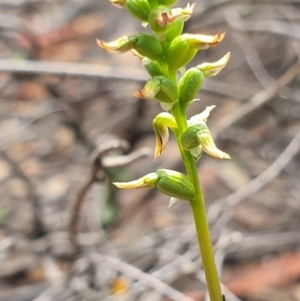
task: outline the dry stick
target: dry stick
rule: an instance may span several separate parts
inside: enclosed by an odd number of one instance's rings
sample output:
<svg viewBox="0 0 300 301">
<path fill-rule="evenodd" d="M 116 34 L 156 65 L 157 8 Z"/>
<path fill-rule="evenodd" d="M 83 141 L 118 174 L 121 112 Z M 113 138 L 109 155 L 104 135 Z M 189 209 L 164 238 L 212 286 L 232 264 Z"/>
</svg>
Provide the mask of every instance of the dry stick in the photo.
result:
<svg viewBox="0 0 300 301">
<path fill-rule="evenodd" d="M 237 41 L 244 54 L 249 66 L 253 73 L 256 78 L 264 88 L 266 88 L 275 81 L 273 79 L 264 67 L 262 62 L 255 48 L 251 42 L 251 40 L 247 32 L 242 34 L 240 33 L 233 34 Z M 234 23 L 235 22 L 239 28 L 245 29 L 243 23 L 239 17 L 237 10 L 226 10 L 225 17 L 228 24 L 231 25 L 233 19 L 235 19 Z"/>
<path fill-rule="evenodd" d="M 170 298 L 174 301 L 194 301 L 188 297 L 161 281 L 151 275 L 146 273 L 131 265 L 116 258 L 106 255 L 93 253 L 92 256 L 94 260 L 98 262 L 103 261 L 110 264 L 123 273 L 140 281 L 153 288 L 158 292 Z"/>
<path fill-rule="evenodd" d="M 78 241 L 77 237 L 78 229 L 78 223 L 80 212 L 80 210 L 84 201 L 84 198 L 87 192 L 95 181 L 97 180 L 98 166 L 94 164 L 93 163 L 89 176 L 84 183 L 78 193 L 75 202 L 73 209 L 72 207 L 71 219 L 69 227 L 69 233 L 70 239 L 75 249 L 74 256 L 78 256 L 81 252 L 81 248 Z"/>
<path fill-rule="evenodd" d="M 42 292 L 46 290 L 49 285 L 50 284 L 46 281 L 42 282 L 38 282 L 34 283 L 11 288 L 10 289 L 2 288 L 0 292 L 0 301 L 25 301 L 32 300 L 42 293 Z"/>
<path fill-rule="evenodd" d="M 98 65 L 98 66 L 90 64 L 82 63 L 49 62 L 45 61 L 40 61 L 0 59 L 0 72 L 6 72 L 18 74 L 51 74 L 59 76 L 76 76 L 92 78 L 111 78 L 123 80 L 143 82 L 150 78 L 148 76 L 142 69 L 125 67 L 126 68 Z M 207 79 L 204 83 L 202 90 L 232 97 L 245 99 L 248 95 L 252 95 L 253 91 L 246 87 L 237 87 L 233 92 L 231 85 L 213 79 Z"/>
<path fill-rule="evenodd" d="M 40 217 L 41 209 L 40 200 L 33 182 L 31 180 L 22 170 L 16 162 L 14 161 L 0 148 L 0 154 L 3 159 L 9 164 L 12 170 L 13 175 L 17 176 L 25 182 L 28 188 L 28 193 L 27 193 L 29 201 L 31 202 L 31 206 L 33 207 L 34 211 L 34 221 L 35 225 L 34 229 L 35 233 L 33 234 L 37 235 L 41 234 L 44 230 L 43 228 L 43 224 Z"/>
<path fill-rule="evenodd" d="M 89 190 L 93 183 L 99 181 L 99 172 L 104 172 L 102 161 L 102 156 L 108 152 L 114 149 L 124 149 L 128 148 L 128 144 L 126 141 L 122 140 L 115 139 L 104 143 L 94 152 L 93 156 L 93 160 L 90 171 L 89 176 L 81 187 L 78 193 L 74 204 L 72 210 L 71 215 L 71 219 L 69 227 L 69 233 L 70 239 L 75 249 L 74 256 L 78 256 L 81 252 L 81 248 L 78 241 L 77 237 L 78 229 L 78 224 L 80 212 L 86 194 Z"/>
<path fill-rule="evenodd" d="M 111 66 L 95 65 L 83 63 L 72 63 L 54 62 L 40 61 L 20 60 L 6 59 L 8 60 L 0 59 L 0 71 L 3 72 L 21 73 L 28 74 L 51 74 L 63 76 L 64 75 L 76 76 L 91 77 L 96 77 L 113 78 L 125 80 L 129 80 L 144 81 L 148 78 L 145 72 L 141 69 L 135 68 L 119 67 Z"/>
<path fill-rule="evenodd" d="M 98 181 L 103 179 L 107 174 L 107 169 L 111 168 L 116 167 L 124 166 L 137 160 L 144 157 L 149 155 L 149 151 L 148 148 L 142 148 L 127 155 L 120 156 L 106 157 L 105 156 L 107 153 L 113 150 L 120 150 L 124 151 L 128 149 L 129 145 L 127 141 L 119 139 L 115 139 L 102 143 L 100 147 L 94 151 L 94 152 L 91 156 L 93 159 L 90 169 L 89 175 L 86 180 L 82 185 L 78 193 L 72 209 L 71 215 L 71 219 L 69 227 L 69 236 L 72 243 L 75 249 L 75 256 L 81 254 L 81 247 L 78 241 L 77 235 L 78 233 L 78 226 L 80 211 L 86 195 L 89 190 L 94 183 Z M 100 173 L 102 174 L 100 178 Z"/>
<path fill-rule="evenodd" d="M 256 94 L 246 103 L 240 106 L 235 110 L 231 113 L 225 116 L 219 121 L 217 125 L 212 131 L 215 137 L 219 135 L 223 131 L 230 126 L 243 118 L 248 114 L 252 112 L 273 98 L 279 91 L 282 88 L 291 82 L 300 71 L 300 61 L 298 61 L 293 65 L 277 80 L 270 86 L 266 89 Z"/>
<path fill-rule="evenodd" d="M 218 202 L 210 207 L 208 213 L 209 220 L 211 221 L 215 220 L 220 211 L 231 208 L 247 197 L 259 190 L 277 176 L 287 165 L 292 159 L 299 151 L 300 147 L 300 130 L 295 136 L 287 147 L 275 161 L 262 173 L 257 177 L 251 181 L 244 187 L 224 198 L 220 199 L 215 202 Z"/>
<path fill-rule="evenodd" d="M 226 253 L 226 257 L 230 259 L 244 260 L 248 260 L 254 257 L 261 257 L 267 254 L 273 253 L 275 249 L 277 253 L 278 253 L 284 250 L 292 250 L 290 249 L 299 246 L 300 234 L 298 231 L 292 231 L 288 232 L 277 232 L 264 234 L 245 235 L 237 234 L 238 238 L 227 248 Z"/>
</svg>

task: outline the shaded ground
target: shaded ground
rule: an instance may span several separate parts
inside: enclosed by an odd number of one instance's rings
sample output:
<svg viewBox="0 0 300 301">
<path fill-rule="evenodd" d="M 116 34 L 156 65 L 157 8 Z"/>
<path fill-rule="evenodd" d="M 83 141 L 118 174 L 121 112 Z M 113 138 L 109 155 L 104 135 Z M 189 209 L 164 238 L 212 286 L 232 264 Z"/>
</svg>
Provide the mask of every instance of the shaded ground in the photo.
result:
<svg viewBox="0 0 300 301">
<path fill-rule="evenodd" d="M 112 40 L 120 36 L 145 30 L 126 13 L 113 7 L 106 1 L 28 1 L 0 1 L 0 92 L 0 182 L 0 300 L 187 300 L 185 295 L 195 300 L 203 300 L 205 288 L 191 213 L 187 203 L 180 203 L 167 210 L 168 198 L 153 191 L 115 191 L 110 181 L 134 179 L 161 167 L 183 170 L 174 140 L 170 141 L 163 155 L 153 163 L 154 138 L 151 126 L 154 116 L 162 110 L 158 103 L 134 99 L 130 95 L 141 87 L 147 78 L 138 58 L 128 54 L 113 56 L 96 47 L 95 39 Z M 213 33 L 226 30 L 226 38 L 218 47 L 199 53 L 193 64 L 215 60 L 231 50 L 231 59 L 225 70 L 214 79 L 207 79 L 199 95 L 200 101 L 192 105 L 189 114 L 202 111 L 207 105 L 217 105 L 208 121 L 219 147 L 231 155 L 232 160 L 224 162 L 204 156 L 199 165 L 199 173 L 206 198 L 217 260 L 224 285 L 223 290 L 228 301 L 247 300 L 255 301 L 300 300 L 299 216 L 300 174 L 299 170 L 300 124 L 299 54 L 300 50 L 300 8 L 297 1 L 254 1 L 244 4 L 234 1 L 214 1 L 207 2 L 199 1 L 193 16 L 187 23 L 186 32 Z M 79 230 L 78 242 L 69 232 L 73 232 Z M 77 211 L 73 208 L 77 200 L 80 204 Z"/>
</svg>

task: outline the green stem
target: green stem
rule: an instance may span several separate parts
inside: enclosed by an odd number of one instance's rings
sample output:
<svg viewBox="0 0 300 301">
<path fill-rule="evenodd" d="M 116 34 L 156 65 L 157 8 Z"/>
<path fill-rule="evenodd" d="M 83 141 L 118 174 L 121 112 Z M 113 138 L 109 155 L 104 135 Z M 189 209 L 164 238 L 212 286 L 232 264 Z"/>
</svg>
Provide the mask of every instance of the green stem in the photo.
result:
<svg viewBox="0 0 300 301">
<path fill-rule="evenodd" d="M 222 301 L 222 296 L 218 274 L 214 258 L 214 254 L 211 241 L 204 199 L 199 179 L 196 161 L 192 155 L 187 151 L 183 149 L 181 142 L 181 137 L 187 127 L 187 124 L 185 110 L 181 109 L 177 102 L 173 107 L 172 112 L 177 122 L 178 128 L 175 132 L 175 136 L 180 150 L 183 161 L 189 177 L 195 188 L 195 199 L 189 201 L 193 212 L 201 256 L 206 279 L 209 296 L 211 301 Z"/>
</svg>

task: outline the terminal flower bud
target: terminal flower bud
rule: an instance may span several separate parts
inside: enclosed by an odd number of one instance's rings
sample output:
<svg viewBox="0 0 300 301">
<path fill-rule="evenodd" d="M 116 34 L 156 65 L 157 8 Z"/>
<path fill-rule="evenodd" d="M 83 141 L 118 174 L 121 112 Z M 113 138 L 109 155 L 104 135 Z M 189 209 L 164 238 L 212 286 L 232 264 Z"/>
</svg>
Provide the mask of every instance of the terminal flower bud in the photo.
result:
<svg viewBox="0 0 300 301">
<path fill-rule="evenodd" d="M 192 68 L 187 71 L 183 75 L 178 83 L 179 98 L 179 102 L 181 106 L 186 107 L 193 101 L 200 88 L 202 85 L 204 79 L 204 75 L 201 71 L 196 68 Z"/>
<path fill-rule="evenodd" d="M 151 8 L 147 0 L 126 0 L 126 7 L 130 14 L 134 16 L 136 18 L 144 22 L 148 22 L 148 19 Z"/>
<path fill-rule="evenodd" d="M 191 154 L 195 155 L 195 149 L 200 146 L 203 150 L 205 152 L 209 155 L 217 158 L 224 159 L 230 159 L 230 156 L 217 148 L 208 127 L 204 121 L 198 124 L 188 127 L 184 134 L 182 135 L 181 140 L 183 147 L 188 150 L 192 150 Z"/>
<path fill-rule="evenodd" d="M 200 70 L 202 71 L 205 77 L 211 77 L 216 75 L 223 70 L 229 60 L 230 56 L 230 52 L 229 52 L 218 61 L 213 63 L 204 63 L 195 67 Z"/>
<path fill-rule="evenodd" d="M 141 188 L 146 189 L 157 188 L 161 192 L 167 195 L 178 199 L 189 200 L 193 199 L 195 196 L 195 190 L 193 185 L 188 177 L 176 171 L 165 169 L 159 169 L 156 173 L 152 173 L 148 174 L 141 178 L 137 180 L 129 182 L 117 182 L 113 183 L 116 187 L 123 189 L 139 189 Z"/>
<path fill-rule="evenodd" d="M 177 86 L 174 82 L 167 78 L 163 76 L 156 76 L 148 80 L 148 81 L 142 90 L 133 94 L 133 96 L 140 98 L 149 99 L 153 99 L 153 98 L 157 100 L 162 103 L 163 108 L 167 110 L 171 109 L 173 105 L 178 99 L 178 90 Z"/>
<path fill-rule="evenodd" d="M 169 113 L 165 112 L 158 114 L 153 121 L 153 131 L 154 129 L 156 143 L 154 156 L 154 160 L 161 154 L 165 147 L 169 139 L 169 132 L 168 128 L 174 129 L 177 128 L 177 124 L 174 117 Z"/>
<path fill-rule="evenodd" d="M 196 5 L 196 3 L 194 3 L 191 5 L 188 3 L 186 7 L 187 8 L 176 8 L 172 9 L 172 14 L 175 15 L 180 14 L 183 18 L 184 21 L 187 21 L 191 16 L 195 9 Z"/>
<path fill-rule="evenodd" d="M 126 7 L 126 0 L 109 0 L 112 4 L 113 5 L 118 8 L 122 9 Z"/>
</svg>

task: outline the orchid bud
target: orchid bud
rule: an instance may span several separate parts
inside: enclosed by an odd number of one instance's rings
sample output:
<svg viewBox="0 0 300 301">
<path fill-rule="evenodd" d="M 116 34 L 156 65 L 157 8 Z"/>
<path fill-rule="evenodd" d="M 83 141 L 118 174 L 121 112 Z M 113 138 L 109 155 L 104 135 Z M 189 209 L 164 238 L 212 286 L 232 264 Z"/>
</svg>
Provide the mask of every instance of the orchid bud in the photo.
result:
<svg viewBox="0 0 300 301">
<path fill-rule="evenodd" d="M 172 197 L 185 200 L 189 200 L 194 199 L 195 195 L 195 189 L 188 177 L 176 171 L 165 169 L 158 169 L 157 172 L 158 178 L 157 185 L 157 189 L 161 192 Z"/>
<path fill-rule="evenodd" d="M 144 22 L 148 22 L 148 19 L 151 8 L 147 0 L 126 0 L 126 7 L 130 14 L 134 16 L 136 18 Z"/>
<path fill-rule="evenodd" d="M 146 189 L 150 189 L 155 187 L 161 192 L 172 197 L 180 199 L 189 200 L 193 199 L 195 196 L 195 190 L 193 185 L 188 177 L 176 171 L 165 169 L 160 169 L 155 173 L 150 173 L 139 179 L 134 181 L 121 183 L 117 182 L 113 183 L 116 187 L 123 189 L 137 189 L 141 188 Z"/>
<path fill-rule="evenodd" d="M 164 112 L 159 114 L 158 114 L 153 121 L 153 131 L 154 129 L 156 143 L 154 156 L 154 160 L 161 154 L 165 147 L 169 139 L 169 132 L 168 128 L 174 129 L 177 128 L 177 124 L 175 119 L 170 113 Z"/>
<path fill-rule="evenodd" d="M 199 90 L 202 85 L 204 79 L 204 75 L 201 71 L 196 68 L 192 68 L 185 72 L 184 74 L 180 80 L 178 84 L 179 98 L 179 102 L 182 107 L 186 108 L 194 99 Z"/>
<path fill-rule="evenodd" d="M 205 35 L 185 34 L 179 36 L 172 41 L 169 46 L 166 50 L 166 59 L 169 66 L 174 69 L 178 69 L 184 66 L 190 62 L 196 54 L 198 50 L 203 50 L 208 48 L 212 46 L 216 46 L 220 41 L 222 41 L 225 35 L 224 33 L 220 33 L 214 36 Z"/>
<path fill-rule="evenodd" d="M 134 49 L 141 55 L 146 57 L 152 60 L 158 60 L 162 58 L 164 54 L 163 51 L 162 47 L 159 41 L 154 37 L 150 35 L 141 33 L 142 34 L 139 34 L 135 35 L 136 39 L 136 41 L 134 45 Z"/>
<path fill-rule="evenodd" d="M 207 125 L 203 122 L 199 124 L 188 127 L 186 131 L 184 133 L 181 138 L 182 146 L 186 149 L 195 151 L 196 148 L 200 146 L 203 150 L 205 152 L 211 156 L 222 159 L 230 159 L 230 156 L 217 148 Z M 192 153 L 195 156 L 194 154 Z"/>
<path fill-rule="evenodd" d="M 151 77 L 162 75 L 163 75 L 163 72 L 160 65 L 157 61 L 154 61 L 147 58 L 143 58 L 142 61 L 142 65 L 144 66 Z"/>
<path fill-rule="evenodd" d="M 173 105 L 178 99 L 178 90 L 177 86 L 174 82 L 167 78 L 163 76 L 156 76 L 148 80 L 148 81 L 142 90 L 133 94 L 133 96 L 140 98 L 149 99 L 153 99 L 153 98 L 157 100 L 162 104 L 163 108 L 167 110 L 171 109 Z M 164 104 L 167 106 L 163 106 Z"/>
<path fill-rule="evenodd" d="M 229 60 L 230 56 L 230 52 L 229 52 L 218 61 L 213 63 L 204 63 L 200 65 L 199 64 L 196 68 L 202 72 L 203 72 L 204 76 L 207 77 L 211 77 L 216 75 L 224 69 L 226 65 Z"/>
<path fill-rule="evenodd" d="M 184 39 L 182 35 L 177 37 L 171 42 L 169 46 L 166 50 L 166 60 L 169 66 L 174 69 L 178 69 L 184 66 L 190 62 L 196 54 L 197 53 L 197 49 L 191 47 L 189 43 Z"/>
</svg>

